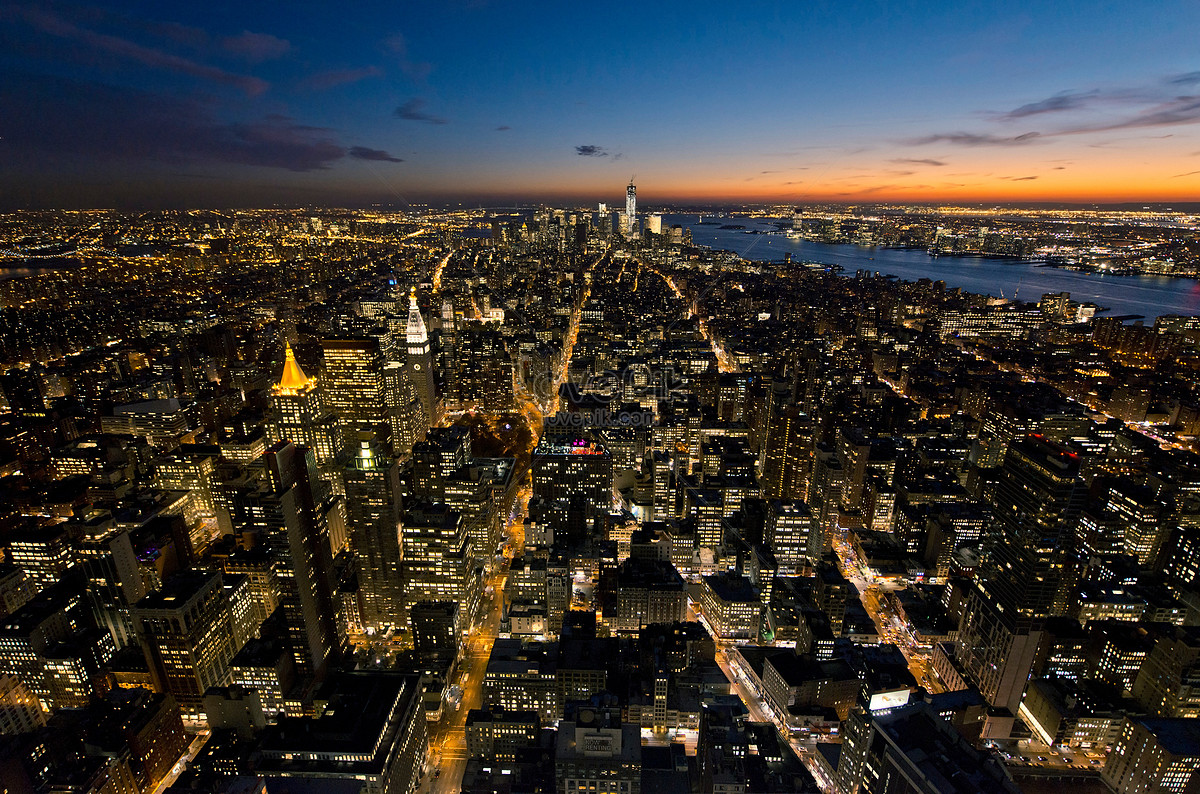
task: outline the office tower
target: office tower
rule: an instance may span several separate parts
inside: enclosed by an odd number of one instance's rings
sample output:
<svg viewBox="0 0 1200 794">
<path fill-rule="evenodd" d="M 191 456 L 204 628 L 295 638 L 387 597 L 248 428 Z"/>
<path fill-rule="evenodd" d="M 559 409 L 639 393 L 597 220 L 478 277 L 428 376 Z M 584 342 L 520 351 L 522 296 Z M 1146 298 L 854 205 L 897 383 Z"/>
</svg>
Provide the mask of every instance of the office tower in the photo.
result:
<svg viewBox="0 0 1200 794">
<path fill-rule="evenodd" d="M 1119 737 L 1102 770 L 1102 779 L 1115 794 L 1139 794 L 1146 792 L 1181 794 L 1195 790 L 1197 772 L 1200 768 L 1200 731 L 1196 719 L 1140 718 L 1130 716 L 1126 721 Z"/>
<path fill-rule="evenodd" d="M 414 286 L 410 294 L 408 320 L 406 334 L 409 375 L 425 412 L 427 426 L 434 426 L 440 419 L 437 404 L 436 389 L 428 336 L 423 318 L 416 300 L 416 290 Z"/>
<path fill-rule="evenodd" d="M 1151 489 L 1128 482 L 1120 481 L 1107 488 L 1105 509 L 1116 516 L 1119 525 L 1123 530 L 1123 552 L 1137 556 L 1139 564 L 1150 567 L 1156 560 L 1166 535 L 1167 525 L 1163 518 L 1165 511 L 1160 501 Z"/>
<path fill-rule="evenodd" d="M 319 699 L 322 704 L 313 716 L 286 716 L 264 730 L 257 746 L 256 776 L 263 778 L 299 778 L 316 791 L 354 790 L 379 794 L 408 794 L 416 791 L 425 766 L 428 748 L 426 718 L 422 703 L 423 690 L 416 675 L 357 671 L 337 674 L 322 688 Z M 285 781 L 269 783 L 269 790 L 297 789 Z"/>
<path fill-rule="evenodd" d="M 992 506 L 997 525 L 985 546 L 981 580 L 983 588 L 993 601 L 1026 617 L 1066 614 L 1073 584 L 1073 548 L 1074 532 L 1085 497 L 1077 455 L 1039 436 L 1031 436 L 1012 445 L 1003 465 Z"/>
<path fill-rule="evenodd" d="M 543 437 L 535 448 L 532 468 L 533 496 L 549 503 L 562 502 L 566 507 L 564 528 L 581 533 L 587 523 L 596 516 L 607 515 L 612 505 L 613 464 L 611 455 L 601 444 L 581 438 L 568 439 Z"/>
<path fill-rule="evenodd" d="M 458 469 L 470 463 L 472 456 L 470 432 L 467 427 L 460 425 L 431 428 L 423 440 L 414 445 L 412 454 L 413 468 L 413 494 L 421 500 L 433 502 L 445 502 L 447 497 L 447 483 Z"/>
<path fill-rule="evenodd" d="M 405 601 L 408 606 L 424 601 L 450 601 L 459 603 L 462 625 L 473 615 L 480 595 L 480 582 L 476 574 L 473 553 L 462 516 L 444 504 L 418 503 L 407 509 L 402 516 L 403 565 Z"/>
<path fill-rule="evenodd" d="M 555 750 L 555 777 L 559 782 L 559 794 L 585 794 L 592 792 L 640 794 L 642 777 L 642 745 L 639 725 L 622 721 L 620 708 L 599 707 L 589 703 L 578 703 L 568 709 L 564 719 L 559 725 Z"/>
<path fill-rule="evenodd" d="M 322 344 L 325 360 L 327 389 L 330 405 L 347 431 L 376 432 L 381 425 L 388 425 L 383 385 L 384 355 L 377 338 L 362 336 L 347 336 L 323 339 Z"/>
<path fill-rule="evenodd" d="M 667 452 L 653 451 L 650 455 L 650 464 L 652 468 L 652 520 L 660 521 L 676 517 L 675 501 L 676 493 L 675 481 L 674 460 L 673 456 Z"/>
<path fill-rule="evenodd" d="M 328 661 L 340 653 L 342 642 L 333 594 L 333 562 L 329 537 L 331 517 L 338 521 L 335 501 L 325 484 L 317 477 L 314 452 L 285 441 L 274 444 L 263 456 L 264 469 L 241 484 L 232 495 L 231 516 L 235 533 L 251 538 L 277 561 L 276 574 L 287 646 L 293 655 L 297 670 L 303 676 L 320 675 Z"/>
<path fill-rule="evenodd" d="M 892 710 L 879 712 L 857 711 L 851 715 L 846 728 L 836 772 L 839 790 L 848 794 L 885 794 L 889 792 L 921 792 L 932 794 L 939 792 L 968 791 L 984 794 L 1017 794 L 1020 790 L 997 759 L 975 749 L 930 704 L 918 701 Z"/>
<path fill-rule="evenodd" d="M 464 406 L 477 406 L 487 410 L 503 410 L 511 407 L 513 395 L 513 365 L 505 345 L 505 339 L 500 332 L 491 328 L 476 328 L 465 329 L 459 334 L 460 354 L 460 367 L 458 375 L 458 385 L 459 399 Z"/>
<path fill-rule="evenodd" d="M 165 584 L 162 590 L 153 592 L 134 605 L 131 610 L 135 631 L 146 658 L 156 690 L 173 696 L 184 711 L 194 713 L 201 710 L 205 691 L 210 687 L 228 685 L 230 662 L 236 652 L 232 609 L 220 572 L 190 572 L 176 575 Z"/>
<path fill-rule="evenodd" d="M 825 551 L 825 535 L 819 523 L 804 502 L 773 500 L 768 509 L 764 530 L 764 541 L 774 554 L 779 568 L 780 575 L 792 576 L 798 575 L 822 557 Z"/>
<path fill-rule="evenodd" d="M 82 536 L 78 545 L 83 570 L 87 579 L 87 597 L 96 623 L 110 631 L 119 649 L 133 642 L 134 634 L 129 608 L 146 595 L 147 587 L 128 530 L 118 527 L 111 514 L 106 511 L 97 511 L 82 522 Z"/>
<path fill-rule="evenodd" d="M 403 612 L 403 589 L 401 563 L 399 474 L 397 463 L 375 442 L 363 441 L 343 471 L 351 549 L 357 558 L 362 628 L 368 631 L 380 631 L 389 625 L 398 625 Z"/>
<path fill-rule="evenodd" d="M 447 663 L 455 659 L 459 646 L 461 633 L 459 605 L 455 602 L 447 601 L 419 601 L 412 604 L 409 610 L 415 654 L 422 664 L 426 664 L 439 658 Z"/>
<path fill-rule="evenodd" d="M 287 441 L 313 450 L 318 466 L 326 470 L 344 453 L 346 440 L 344 431 L 330 407 L 326 389 L 317 379 L 307 377 L 297 362 L 289 343 L 285 349 L 285 365 L 279 381 L 271 390 L 269 397 L 270 417 L 268 424 L 268 436 L 271 443 Z"/>
<path fill-rule="evenodd" d="M 24 570 L 35 591 L 40 591 L 58 582 L 64 573 L 76 563 L 76 555 L 66 529 L 60 525 L 33 528 L 14 534 L 8 545 L 8 560 Z"/>
<path fill-rule="evenodd" d="M 808 482 L 812 472 L 813 452 L 812 421 L 796 405 L 785 405 L 778 408 L 772 416 L 766 433 L 765 452 L 761 480 L 763 495 L 766 499 L 802 500 L 806 499 Z"/>
<path fill-rule="evenodd" d="M 986 539 L 976 584 L 968 594 L 955 650 L 961 663 L 990 703 L 1016 712 L 1042 636 L 1045 617 L 1066 613 L 1075 582 L 1074 534 L 1084 497 L 1077 456 L 1038 435 L 1010 444 L 995 489 L 992 509 L 996 519 L 991 535 Z"/>
<path fill-rule="evenodd" d="M 396 456 L 403 457 L 410 455 L 414 444 L 424 437 L 429 428 L 428 418 L 411 379 L 408 364 L 394 361 L 386 363 L 383 368 L 384 394 L 388 418 L 391 428 L 392 450 Z"/>
<path fill-rule="evenodd" d="M 631 235 L 637 234 L 636 207 L 636 190 L 632 177 L 628 187 L 627 185 L 626 200 L 625 221 L 627 224 L 627 232 Z"/>
</svg>

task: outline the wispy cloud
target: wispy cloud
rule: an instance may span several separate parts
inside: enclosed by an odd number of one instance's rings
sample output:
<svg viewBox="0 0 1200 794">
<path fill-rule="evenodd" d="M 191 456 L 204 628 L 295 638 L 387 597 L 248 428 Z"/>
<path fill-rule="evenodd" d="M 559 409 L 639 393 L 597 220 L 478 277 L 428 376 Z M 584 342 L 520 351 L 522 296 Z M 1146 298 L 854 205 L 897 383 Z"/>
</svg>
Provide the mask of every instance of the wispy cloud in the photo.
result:
<svg viewBox="0 0 1200 794">
<path fill-rule="evenodd" d="M 602 147 L 595 145 L 576 145 L 575 150 L 577 155 L 587 157 L 605 157 L 609 156 L 609 152 Z"/>
<path fill-rule="evenodd" d="M 1179 74 L 1168 77 L 1165 81 L 1168 85 L 1176 86 L 1180 86 L 1200 84 L 1200 71 L 1194 71 L 1192 72 Z"/>
<path fill-rule="evenodd" d="M 924 165 L 936 167 L 947 166 L 946 162 L 940 160 L 929 158 L 898 158 L 888 161 L 895 164 Z"/>
<path fill-rule="evenodd" d="M 380 161 L 396 163 L 404 162 L 401 158 L 394 157 L 385 151 L 358 146 L 354 146 L 349 149 L 347 153 L 349 157 L 356 159 L 371 161 Z"/>
<path fill-rule="evenodd" d="M 137 167 L 148 164 L 233 164 L 301 172 L 323 170 L 350 155 L 335 130 L 302 124 L 287 116 L 275 115 L 230 123 L 214 117 L 208 103 L 105 84 L 10 72 L 0 74 L 0 116 L 5 119 L 4 142 L 7 156 L 34 163 L 50 156 L 89 164 L 120 163 Z M 34 106 L 43 110 L 35 114 L 20 111 Z M 374 159 L 376 150 L 361 149 Z"/>
<path fill-rule="evenodd" d="M 177 55 L 141 45 L 130 40 L 84 28 L 51 13 L 39 9 L 27 8 L 21 11 L 23 17 L 30 25 L 47 34 L 74 41 L 102 52 L 147 66 L 175 72 L 238 88 L 250 95 L 259 95 L 268 89 L 268 83 L 258 78 L 229 72 L 220 68 L 200 63 Z"/>
<path fill-rule="evenodd" d="M 1100 95 L 1096 90 L 1084 93 L 1068 92 L 1060 93 L 1042 100 L 1022 105 L 999 116 L 1001 120 L 1015 120 L 1045 114 L 1076 110 L 1084 107 Z"/>
<path fill-rule="evenodd" d="M 508 131 L 512 129 L 509 125 L 500 125 L 495 128 L 495 131 Z"/>
<path fill-rule="evenodd" d="M 403 73 L 415 84 L 419 86 L 424 86 L 428 77 L 433 70 L 432 63 L 416 60 L 410 57 L 408 43 L 403 34 L 395 33 L 385 41 L 385 45 L 395 56 Z"/>
<path fill-rule="evenodd" d="M 958 132 L 938 133 L 905 140 L 906 145 L 918 146 L 941 143 L 967 147 L 1006 146 L 1020 146 L 1035 143 L 1043 136 L 1040 132 L 1033 131 L 1013 136 L 999 135 L 984 133 Z"/>
<path fill-rule="evenodd" d="M 250 63 L 256 63 L 281 57 L 291 49 L 290 42 L 270 34 L 256 33 L 246 30 L 239 34 L 222 39 L 221 44 L 226 51 Z"/>
<path fill-rule="evenodd" d="M 1086 126 L 1060 131 L 1060 134 L 1072 134 L 1191 124 L 1200 122 L 1200 96 L 1181 96 L 1153 106 L 1134 115 L 1108 123 Z"/>
<path fill-rule="evenodd" d="M 395 109 L 394 116 L 405 120 L 422 122 L 439 125 L 448 123 L 446 119 L 429 113 L 425 110 L 426 101 L 419 97 L 414 97 Z"/>
<path fill-rule="evenodd" d="M 314 90 L 326 90 L 340 86 L 353 84 L 372 77 L 380 76 L 382 72 L 377 66 L 369 66 L 364 68 L 331 70 L 314 74 L 303 80 L 301 85 L 306 88 Z"/>
<path fill-rule="evenodd" d="M 1193 171 L 1174 175 L 1170 178 L 1181 178 L 1195 175 L 1200 174 L 1200 170 L 1196 170 L 1198 171 Z"/>
</svg>

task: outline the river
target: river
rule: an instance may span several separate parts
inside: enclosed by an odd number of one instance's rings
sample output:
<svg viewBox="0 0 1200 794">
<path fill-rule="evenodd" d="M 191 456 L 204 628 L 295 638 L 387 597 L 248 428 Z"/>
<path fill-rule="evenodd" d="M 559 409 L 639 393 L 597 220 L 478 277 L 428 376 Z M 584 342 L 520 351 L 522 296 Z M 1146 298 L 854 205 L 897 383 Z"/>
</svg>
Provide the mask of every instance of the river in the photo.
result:
<svg viewBox="0 0 1200 794">
<path fill-rule="evenodd" d="M 977 257 L 932 257 L 921 250 L 874 248 L 851 245 L 833 245 L 789 238 L 781 234 L 747 234 L 746 231 L 775 231 L 774 219 L 705 216 L 705 225 L 699 225 L 699 215 L 663 215 L 664 227 L 679 224 L 691 229 L 694 243 L 731 251 L 748 260 L 782 261 L 789 252 L 794 261 L 809 261 L 840 265 L 849 277 L 860 269 L 894 275 L 911 282 L 926 277 L 971 292 L 1035 302 L 1045 293 L 1070 292 L 1074 301 L 1091 302 L 1109 309 L 1108 315 L 1141 315 L 1149 321 L 1162 314 L 1200 315 L 1200 280 L 1157 276 L 1114 276 L 1053 268 L 1026 261 Z M 745 230 L 719 228 L 720 224 L 745 226 Z"/>
</svg>

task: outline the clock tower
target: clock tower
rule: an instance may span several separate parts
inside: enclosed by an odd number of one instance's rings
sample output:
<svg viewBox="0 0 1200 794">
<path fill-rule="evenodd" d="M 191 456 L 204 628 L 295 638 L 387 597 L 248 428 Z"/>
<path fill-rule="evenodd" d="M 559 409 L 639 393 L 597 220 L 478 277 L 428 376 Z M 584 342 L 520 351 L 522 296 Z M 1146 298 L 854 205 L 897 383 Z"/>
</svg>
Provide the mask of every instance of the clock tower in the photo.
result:
<svg viewBox="0 0 1200 794">
<path fill-rule="evenodd" d="M 406 333 L 408 369 L 415 389 L 427 418 L 428 426 L 435 426 L 439 419 L 436 408 L 436 390 L 428 334 L 416 300 L 416 287 L 410 291 L 410 303 Z"/>
</svg>

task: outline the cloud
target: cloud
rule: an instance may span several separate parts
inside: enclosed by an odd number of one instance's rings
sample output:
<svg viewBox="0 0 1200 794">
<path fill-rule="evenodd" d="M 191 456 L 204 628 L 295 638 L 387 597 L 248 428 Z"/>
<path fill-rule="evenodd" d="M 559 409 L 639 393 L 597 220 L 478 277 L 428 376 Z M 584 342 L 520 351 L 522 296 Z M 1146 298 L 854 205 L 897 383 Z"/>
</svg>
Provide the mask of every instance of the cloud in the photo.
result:
<svg viewBox="0 0 1200 794">
<path fill-rule="evenodd" d="M 602 147 L 594 145 L 576 145 L 575 150 L 577 155 L 588 157 L 606 157 L 610 154 Z"/>
<path fill-rule="evenodd" d="M 426 104 L 425 100 L 419 97 L 414 97 L 395 109 L 394 116 L 405 120 L 422 122 L 439 125 L 448 123 L 446 119 L 430 114 L 424 110 Z"/>
<path fill-rule="evenodd" d="M 1029 181 L 1038 179 L 1038 176 L 1032 175 L 1033 176 L 1011 177 L 1007 177 L 1013 181 Z"/>
<path fill-rule="evenodd" d="M 22 15 L 30 25 L 49 35 L 78 42 L 99 51 L 154 68 L 158 68 L 183 74 L 238 88 L 252 96 L 262 94 L 268 87 L 268 83 L 258 78 L 229 72 L 219 68 L 199 63 L 186 58 L 135 43 L 126 39 L 80 27 L 51 13 L 36 9 L 23 9 Z"/>
<path fill-rule="evenodd" d="M 1189 124 L 1200 122 L 1200 96 L 1180 96 L 1158 104 L 1142 112 L 1128 118 L 1106 124 L 1080 127 L 1063 131 L 1058 134 L 1073 134 Z"/>
<path fill-rule="evenodd" d="M 432 63 L 410 59 L 406 38 L 400 33 L 395 33 L 385 41 L 385 45 L 397 58 L 401 70 L 413 83 L 423 86 L 433 69 Z"/>
<path fill-rule="evenodd" d="M 507 125 L 496 126 L 495 131 L 507 131 L 511 130 L 511 127 Z"/>
<path fill-rule="evenodd" d="M 369 78 L 381 75 L 382 71 L 377 66 L 370 66 L 356 69 L 343 69 L 326 71 L 309 76 L 302 81 L 301 85 L 306 88 L 314 90 L 326 90 L 340 86 L 356 83 Z"/>
<path fill-rule="evenodd" d="M 1001 120 L 1015 120 L 1043 114 L 1074 110 L 1084 107 L 1098 96 L 1099 92 L 1093 91 L 1085 93 L 1064 92 L 1042 100 L 1026 104 L 999 115 Z"/>
<path fill-rule="evenodd" d="M 1169 178 L 1179 178 L 1191 176 L 1195 175 L 1200 174 L 1200 171 L 1193 171 L 1174 175 Z"/>
<path fill-rule="evenodd" d="M 226 51 L 250 63 L 257 63 L 281 57 L 291 49 L 290 42 L 270 34 L 254 33 L 244 29 L 242 33 L 222 39 L 221 44 Z"/>
<path fill-rule="evenodd" d="M 231 123 L 215 119 L 206 103 L 99 83 L 9 72 L 0 74 L 0 117 L 6 120 L 2 144 L 7 164 L 32 166 L 47 162 L 70 163 L 83 175 L 105 163 L 142 164 L 226 163 L 301 172 L 325 169 L 348 154 L 334 130 L 300 124 L 290 118 L 278 115 Z M 26 112 L 30 107 L 41 108 L 39 113 Z"/>
<path fill-rule="evenodd" d="M 372 161 L 380 161 L 397 163 L 404 162 L 401 158 L 394 157 L 385 151 L 358 146 L 354 146 L 349 149 L 347 153 L 349 157 L 356 159 Z"/>
<path fill-rule="evenodd" d="M 1169 85 L 1173 85 L 1177 86 L 1186 85 L 1191 85 L 1200 83 L 1200 71 L 1192 71 L 1194 72 L 1185 73 L 1169 77 L 1164 81 Z"/>
<path fill-rule="evenodd" d="M 1040 132 L 1033 131 L 1014 136 L 1006 136 L 983 133 L 955 132 L 933 134 L 904 141 L 907 145 L 916 146 L 941 143 L 970 147 L 991 146 L 1018 146 L 1030 144 L 1038 141 L 1042 136 Z"/>
<path fill-rule="evenodd" d="M 888 161 L 895 164 L 925 165 L 939 167 L 947 165 L 947 163 L 939 160 L 928 158 L 899 158 Z"/>
</svg>

